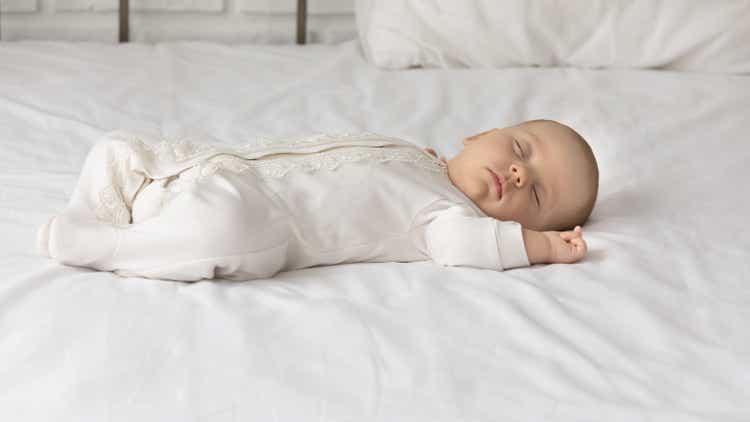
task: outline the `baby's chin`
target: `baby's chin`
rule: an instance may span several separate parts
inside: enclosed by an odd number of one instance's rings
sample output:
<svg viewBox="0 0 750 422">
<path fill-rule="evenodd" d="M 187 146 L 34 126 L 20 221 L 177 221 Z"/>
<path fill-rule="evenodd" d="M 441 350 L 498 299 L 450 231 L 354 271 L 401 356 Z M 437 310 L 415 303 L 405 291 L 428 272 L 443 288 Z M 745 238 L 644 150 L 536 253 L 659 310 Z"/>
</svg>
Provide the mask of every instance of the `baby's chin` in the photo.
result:
<svg viewBox="0 0 750 422">
<path fill-rule="evenodd" d="M 489 203 L 489 201 L 474 201 L 475 205 L 477 205 L 487 216 L 506 221 L 509 220 L 513 220 L 513 214 L 508 212 L 504 208 L 501 203 L 494 201 L 494 203 Z"/>
<path fill-rule="evenodd" d="M 516 216 L 505 207 L 501 200 L 490 198 L 487 196 L 492 193 L 480 188 L 473 190 L 464 190 L 457 186 L 486 216 L 505 221 L 517 221 L 522 216 Z"/>
</svg>

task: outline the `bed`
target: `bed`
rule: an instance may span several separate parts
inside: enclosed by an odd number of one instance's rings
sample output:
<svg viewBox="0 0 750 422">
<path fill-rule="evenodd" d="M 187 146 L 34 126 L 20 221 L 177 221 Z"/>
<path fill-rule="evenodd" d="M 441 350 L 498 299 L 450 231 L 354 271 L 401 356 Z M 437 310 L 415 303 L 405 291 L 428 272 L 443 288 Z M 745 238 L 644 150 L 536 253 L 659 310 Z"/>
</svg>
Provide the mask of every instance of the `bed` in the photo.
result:
<svg viewBox="0 0 750 422">
<path fill-rule="evenodd" d="M 292 421 L 296 420 L 461 421 L 750 421 L 750 231 L 746 222 L 750 205 L 746 184 L 750 177 L 750 75 L 643 69 L 590 69 L 567 67 L 382 70 L 367 61 L 358 40 L 335 45 L 222 45 L 199 41 L 144 44 L 33 42 L 0 43 L 0 316 L 0 420 L 27 421 Z M 459 151 L 461 139 L 482 130 L 542 117 L 569 123 L 591 142 L 601 170 L 599 200 L 584 230 L 590 254 L 576 265 L 543 265 L 503 272 L 415 263 L 361 263 L 284 272 L 271 279 L 239 282 L 221 280 L 190 283 L 131 278 L 58 264 L 35 253 L 35 229 L 51 215 L 64 209 L 87 151 L 106 132 L 120 127 L 172 139 L 188 136 L 237 145 L 256 138 L 328 132 L 369 131 L 402 137 L 451 157 Z"/>
</svg>

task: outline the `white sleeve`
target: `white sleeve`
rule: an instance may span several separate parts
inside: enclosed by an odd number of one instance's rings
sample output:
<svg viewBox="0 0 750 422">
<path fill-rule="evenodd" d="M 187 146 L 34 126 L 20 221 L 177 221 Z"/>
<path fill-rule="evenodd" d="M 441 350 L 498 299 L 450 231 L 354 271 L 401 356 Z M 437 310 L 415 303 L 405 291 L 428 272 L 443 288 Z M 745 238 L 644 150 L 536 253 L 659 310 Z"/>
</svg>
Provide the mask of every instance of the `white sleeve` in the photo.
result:
<svg viewBox="0 0 750 422">
<path fill-rule="evenodd" d="M 500 270 L 529 265 L 528 257 L 525 248 L 520 224 L 512 221 L 501 221 L 491 217 L 479 217 L 470 215 L 466 210 L 460 207 L 453 207 L 441 213 L 428 224 L 425 230 L 425 245 L 432 260 L 441 265 L 456 266 L 466 266 L 487 269 Z"/>
</svg>

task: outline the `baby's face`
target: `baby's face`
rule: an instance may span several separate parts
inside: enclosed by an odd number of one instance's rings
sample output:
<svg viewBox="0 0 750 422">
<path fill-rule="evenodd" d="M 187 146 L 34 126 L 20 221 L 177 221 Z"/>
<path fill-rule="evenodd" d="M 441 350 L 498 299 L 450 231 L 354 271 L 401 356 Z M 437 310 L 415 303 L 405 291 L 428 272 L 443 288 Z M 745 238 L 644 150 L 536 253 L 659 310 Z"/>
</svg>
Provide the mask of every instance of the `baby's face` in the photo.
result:
<svg viewBox="0 0 750 422">
<path fill-rule="evenodd" d="M 464 148 L 456 157 L 448 161 L 448 173 L 452 182 L 486 214 L 501 220 L 510 220 L 518 222 L 526 228 L 537 230 L 562 230 L 577 223 L 581 214 L 587 214 L 595 199 L 598 181 L 598 172 L 594 158 L 584 141 L 568 127 L 553 121 L 533 121 L 507 128 L 490 130 L 463 140 Z"/>
</svg>

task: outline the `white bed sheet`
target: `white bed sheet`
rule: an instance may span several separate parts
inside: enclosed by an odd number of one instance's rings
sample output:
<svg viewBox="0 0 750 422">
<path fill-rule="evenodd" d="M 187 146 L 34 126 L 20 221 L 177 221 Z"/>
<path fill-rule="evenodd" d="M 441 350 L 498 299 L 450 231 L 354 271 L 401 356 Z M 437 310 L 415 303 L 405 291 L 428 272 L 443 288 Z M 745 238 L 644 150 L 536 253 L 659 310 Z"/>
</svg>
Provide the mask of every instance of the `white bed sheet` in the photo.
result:
<svg viewBox="0 0 750 422">
<path fill-rule="evenodd" d="M 528 421 L 750 421 L 750 234 L 746 222 L 750 201 L 746 184 L 750 176 L 750 77 L 660 71 L 547 69 L 379 71 L 365 62 L 355 41 L 335 46 L 223 46 L 206 43 L 128 44 L 21 42 L 0 45 L 0 421 L 232 421 L 237 420 Z M 207 281 L 193 284 L 132 278 L 59 265 L 34 253 L 36 226 L 64 207 L 88 148 L 105 132 L 114 129 L 140 130 L 168 137 L 201 136 L 213 142 L 241 143 L 256 137 L 367 130 L 410 139 L 453 157 L 463 136 L 533 118 L 554 118 L 576 127 L 591 143 L 601 166 L 600 200 L 585 231 L 591 254 L 580 264 L 538 266 L 501 273 L 469 268 L 443 268 L 431 263 L 363 263 L 282 273 L 273 279 L 247 282 Z"/>
</svg>

